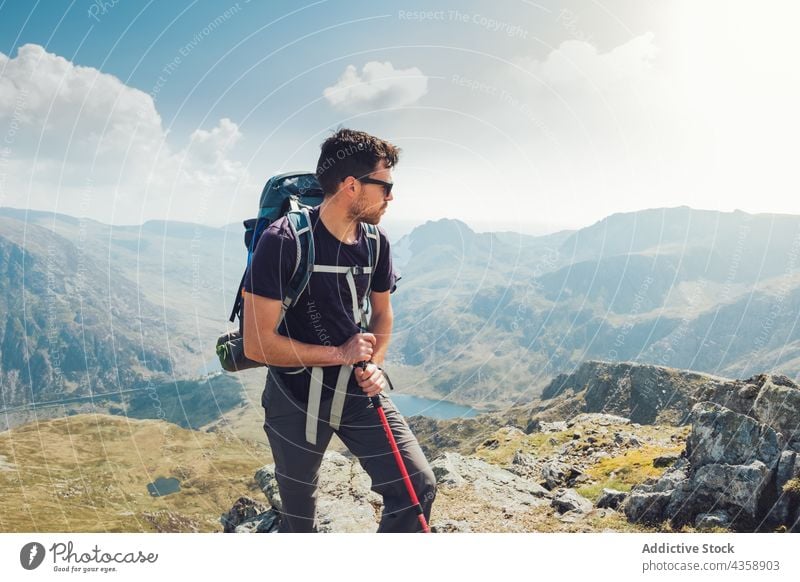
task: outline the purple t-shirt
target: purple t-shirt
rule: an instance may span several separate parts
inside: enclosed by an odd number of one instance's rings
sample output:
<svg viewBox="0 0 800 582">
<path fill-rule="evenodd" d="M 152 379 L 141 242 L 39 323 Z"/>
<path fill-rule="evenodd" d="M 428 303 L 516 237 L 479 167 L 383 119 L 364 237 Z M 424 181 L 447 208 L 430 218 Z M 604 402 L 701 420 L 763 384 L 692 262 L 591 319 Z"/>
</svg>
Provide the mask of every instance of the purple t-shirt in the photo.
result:
<svg viewBox="0 0 800 582">
<path fill-rule="evenodd" d="M 361 331 L 353 316 L 351 292 L 344 274 L 312 272 L 308 285 L 299 298 L 295 306 L 287 311 L 284 319 L 278 330 L 279 334 L 304 343 L 335 346 L 343 345 L 351 336 Z M 267 227 L 259 239 L 243 286 L 247 292 L 277 300 L 283 299 L 294 270 L 297 258 L 297 243 L 285 215 Z M 309 210 L 314 242 L 315 264 L 337 266 L 369 266 L 369 240 L 361 226 L 357 231 L 357 241 L 349 245 L 334 237 L 320 220 L 318 206 Z M 380 233 L 380 255 L 372 277 L 372 290 L 379 292 L 394 290 L 396 275 L 393 269 L 389 242 L 383 227 L 377 226 Z M 299 401 L 307 402 L 310 372 L 310 368 L 299 374 L 281 374 L 281 378 Z M 333 397 L 339 366 L 324 367 L 323 398 Z M 362 305 L 369 282 L 369 274 L 354 275 L 358 304 Z M 350 379 L 348 392 L 364 395 L 353 375 Z"/>
</svg>

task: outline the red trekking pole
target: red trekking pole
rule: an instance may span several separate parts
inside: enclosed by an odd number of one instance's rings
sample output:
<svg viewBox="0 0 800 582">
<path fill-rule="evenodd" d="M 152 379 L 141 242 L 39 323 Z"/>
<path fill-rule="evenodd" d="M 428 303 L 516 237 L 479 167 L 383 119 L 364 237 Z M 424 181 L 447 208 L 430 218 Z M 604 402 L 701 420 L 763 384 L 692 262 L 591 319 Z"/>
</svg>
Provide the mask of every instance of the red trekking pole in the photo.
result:
<svg viewBox="0 0 800 582">
<path fill-rule="evenodd" d="M 424 512 L 414 489 L 390 426 L 387 419 L 379 396 L 370 397 L 371 402 L 378 413 L 398 467 L 401 473 L 405 485 L 412 503 L 415 506 L 418 518 L 424 533 L 430 533 L 430 529 L 424 515 Z M 367 362 L 358 362 L 356 366 L 366 369 Z"/>
</svg>

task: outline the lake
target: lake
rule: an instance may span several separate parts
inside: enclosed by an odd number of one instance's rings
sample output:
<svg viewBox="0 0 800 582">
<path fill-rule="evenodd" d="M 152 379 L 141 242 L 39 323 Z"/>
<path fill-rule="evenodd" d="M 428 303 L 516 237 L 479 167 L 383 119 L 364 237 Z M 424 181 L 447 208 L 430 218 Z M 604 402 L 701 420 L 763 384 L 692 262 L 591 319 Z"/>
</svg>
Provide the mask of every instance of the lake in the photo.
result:
<svg viewBox="0 0 800 582">
<path fill-rule="evenodd" d="M 159 477 L 154 482 L 147 484 L 147 490 L 151 496 L 163 496 L 180 491 L 180 484 L 178 479 L 174 478 L 169 478 Z"/>
<path fill-rule="evenodd" d="M 386 392 L 399 411 L 404 416 L 408 417 L 416 415 L 420 415 L 440 420 L 472 417 L 480 414 L 480 412 L 468 406 L 460 405 L 444 400 L 436 400 L 416 396 L 401 394 L 396 394 L 392 391 Z"/>
<path fill-rule="evenodd" d="M 470 407 L 457 404 L 444 400 L 438 400 L 403 394 L 396 394 L 392 390 L 387 393 L 398 409 L 405 416 L 422 415 L 439 420 L 443 420 L 462 417 L 466 418 L 475 416 L 482 413 Z M 213 373 L 222 370 L 217 358 L 208 361 L 199 371 L 204 374 Z"/>
</svg>

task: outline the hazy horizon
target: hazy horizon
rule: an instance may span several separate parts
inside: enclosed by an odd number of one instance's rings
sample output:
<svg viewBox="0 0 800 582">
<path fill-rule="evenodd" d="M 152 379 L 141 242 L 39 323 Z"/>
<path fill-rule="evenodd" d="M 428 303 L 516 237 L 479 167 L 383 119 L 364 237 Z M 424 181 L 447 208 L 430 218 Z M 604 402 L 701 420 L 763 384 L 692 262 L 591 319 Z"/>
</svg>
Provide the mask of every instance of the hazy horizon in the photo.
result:
<svg viewBox="0 0 800 582">
<path fill-rule="evenodd" d="M 444 219 L 461 221 L 475 233 L 506 232 L 533 236 L 545 236 L 565 231 L 575 231 L 587 228 L 611 216 L 618 214 L 632 214 L 640 212 L 688 208 L 693 211 L 708 212 L 718 212 L 724 214 L 739 212 L 754 216 L 761 215 L 785 215 L 800 216 L 800 213 L 786 213 L 768 212 L 758 213 L 746 212 L 739 209 L 728 211 L 679 205 L 653 208 L 643 208 L 631 211 L 611 213 L 592 223 L 572 226 L 551 227 L 541 224 L 509 221 L 503 222 L 476 221 L 455 216 L 446 216 L 432 217 L 419 220 L 397 219 L 384 216 L 380 224 L 385 228 L 392 239 L 398 240 L 418 227 L 428 222 L 433 222 Z M 7 209 L 17 212 L 31 212 L 64 216 L 79 220 L 90 220 L 108 226 L 122 228 L 139 227 L 149 223 L 165 222 L 169 223 L 195 225 L 216 229 L 236 229 L 243 228 L 241 221 L 219 224 L 199 223 L 181 220 L 160 219 L 156 218 L 147 220 L 141 223 L 123 223 L 111 224 L 86 216 L 79 216 L 43 209 L 0 206 L 0 211 Z"/>
<path fill-rule="evenodd" d="M 217 4 L 157 3 L 141 8 L 134 3 L 112 3 L 98 15 L 74 4 L 55 21 L 51 9 L 6 2 L 0 11 L 0 205 L 49 209 L 113 224 L 138 224 L 152 219 L 227 224 L 249 217 L 266 178 L 287 169 L 314 168 L 322 139 L 340 125 L 362 129 L 398 144 L 403 151 L 395 172 L 394 218 L 415 222 L 422 207 L 433 217 L 448 216 L 458 207 L 458 218 L 481 228 L 508 228 L 509 208 L 524 230 L 539 232 L 589 225 L 613 213 L 685 205 L 728 211 L 800 213 L 800 176 L 796 171 L 794 139 L 800 132 L 800 71 L 794 62 L 800 43 L 793 27 L 800 15 L 798 3 L 780 1 L 761 6 L 741 1 L 646 3 L 612 0 L 600 6 L 557 0 L 489 5 L 473 0 L 445 0 L 434 7 L 415 0 L 399 8 L 362 1 L 298 6 L 290 2 Z"/>
</svg>

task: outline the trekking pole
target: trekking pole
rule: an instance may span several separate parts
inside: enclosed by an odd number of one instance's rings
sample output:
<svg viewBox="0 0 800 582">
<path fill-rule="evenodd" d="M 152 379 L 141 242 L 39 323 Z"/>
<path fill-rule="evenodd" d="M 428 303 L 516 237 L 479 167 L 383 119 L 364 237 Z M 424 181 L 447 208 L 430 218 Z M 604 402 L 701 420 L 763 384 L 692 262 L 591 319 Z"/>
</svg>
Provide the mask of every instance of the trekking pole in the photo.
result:
<svg viewBox="0 0 800 582">
<path fill-rule="evenodd" d="M 373 407 L 378 411 L 379 416 L 400 472 L 412 503 L 415 506 L 418 518 L 424 533 L 430 533 L 430 529 L 424 515 L 424 512 L 412 484 L 392 431 L 385 414 L 382 404 L 378 395 L 370 397 Z M 367 363 L 365 360 L 354 365 L 366 370 Z"/>
</svg>

